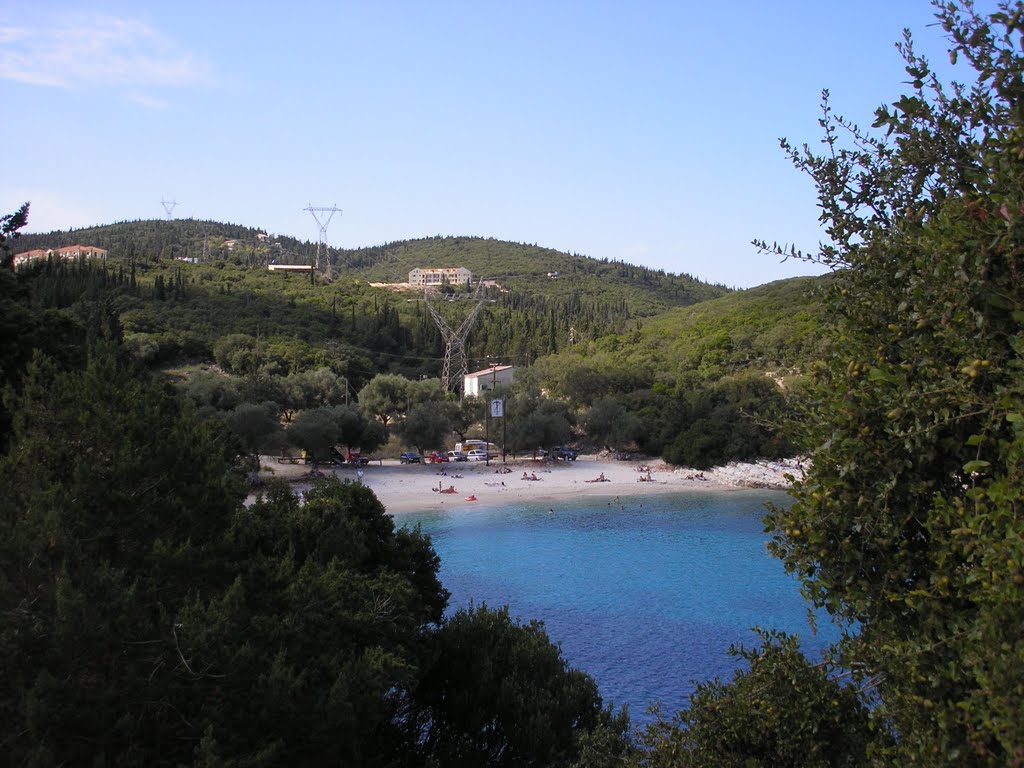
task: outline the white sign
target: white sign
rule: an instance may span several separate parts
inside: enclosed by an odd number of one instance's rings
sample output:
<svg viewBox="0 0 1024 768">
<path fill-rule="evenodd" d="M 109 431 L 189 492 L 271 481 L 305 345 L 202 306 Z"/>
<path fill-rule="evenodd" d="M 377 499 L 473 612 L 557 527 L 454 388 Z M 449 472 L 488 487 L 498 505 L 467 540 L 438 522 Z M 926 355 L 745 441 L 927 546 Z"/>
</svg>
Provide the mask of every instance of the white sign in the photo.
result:
<svg viewBox="0 0 1024 768">
<path fill-rule="evenodd" d="M 504 403 L 502 399 L 495 399 L 490 401 L 490 413 L 492 418 L 503 418 Z"/>
</svg>

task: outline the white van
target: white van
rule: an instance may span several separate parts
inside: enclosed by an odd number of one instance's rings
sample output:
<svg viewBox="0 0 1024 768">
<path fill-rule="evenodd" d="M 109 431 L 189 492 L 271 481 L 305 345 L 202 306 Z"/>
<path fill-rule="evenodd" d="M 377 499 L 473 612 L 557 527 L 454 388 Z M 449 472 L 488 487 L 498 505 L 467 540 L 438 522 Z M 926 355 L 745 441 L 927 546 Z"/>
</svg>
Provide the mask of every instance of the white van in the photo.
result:
<svg viewBox="0 0 1024 768">
<path fill-rule="evenodd" d="M 488 458 L 492 459 L 500 456 L 500 452 L 496 445 L 492 442 L 476 439 L 471 439 L 455 444 L 455 450 L 468 453 L 474 450 L 485 451 Z"/>
</svg>

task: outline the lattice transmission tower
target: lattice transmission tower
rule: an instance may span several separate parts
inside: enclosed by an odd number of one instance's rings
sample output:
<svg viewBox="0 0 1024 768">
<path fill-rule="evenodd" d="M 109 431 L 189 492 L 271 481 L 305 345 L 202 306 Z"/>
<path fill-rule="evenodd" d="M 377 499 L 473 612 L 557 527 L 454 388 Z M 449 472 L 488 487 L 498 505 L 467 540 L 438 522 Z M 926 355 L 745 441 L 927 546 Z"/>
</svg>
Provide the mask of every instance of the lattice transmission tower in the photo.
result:
<svg viewBox="0 0 1024 768">
<path fill-rule="evenodd" d="M 465 343 L 472 325 L 486 300 L 483 293 L 483 279 L 478 282 L 474 297 L 475 305 L 468 315 L 454 331 L 451 326 L 440 314 L 431 301 L 432 289 L 428 288 L 424 290 L 424 298 L 428 309 L 439 329 L 445 342 L 445 352 L 443 362 L 441 382 L 445 391 L 458 391 L 461 395 L 465 377 L 468 373 L 468 363 L 465 352 Z M 452 386 L 451 375 L 454 361 L 456 369 L 462 374 L 458 377 L 456 386 Z"/>
<path fill-rule="evenodd" d="M 161 203 L 164 209 L 166 214 L 166 218 L 169 220 L 173 219 L 173 214 L 174 208 L 178 205 L 177 201 L 171 200 L 166 200 L 162 198 Z"/>
<path fill-rule="evenodd" d="M 324 274 L 327 278 L 331 278 L 331 266 L 329 257 L 327 253 L 327 229 L 335 213 L 341 213 L 341 209 L 335 206 L 327 207 L 314 207 L 310 204 L 305 210 L 311 213 L 319 229 L 319 235 L 314 266 L 314 271 L 320 272 L 321 266 L 321 251 L 324 257 Z"/>
</svg>

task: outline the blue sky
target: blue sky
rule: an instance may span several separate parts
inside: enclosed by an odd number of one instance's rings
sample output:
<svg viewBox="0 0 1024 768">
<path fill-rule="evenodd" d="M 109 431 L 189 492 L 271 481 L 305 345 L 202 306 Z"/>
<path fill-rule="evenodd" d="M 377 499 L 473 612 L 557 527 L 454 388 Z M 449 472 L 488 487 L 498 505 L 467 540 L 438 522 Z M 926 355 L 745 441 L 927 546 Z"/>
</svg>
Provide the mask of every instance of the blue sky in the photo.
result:
<svg viewBox="0 0 1024 768">
<path fill-rule="evenodd" d="M 905 74 L 894 44 L 909 26 L 919 49 L 941 64 L 947 47 L 925 0 L 779 0 L 775 2 L 576 2 L 217 2 L 0 2 L 0 86 L 8 112 L 0 130 L 5 155 L 0 212 L 31 200 L 30 232 L 163 217 L 162 199 L 178 201 L 174 215 L 230 222 L 315 241 L 319 234 L 307 205 L 342 208 L 327 232 L 332 247 L 356 247 L 437 234 L 493 237 L 654 267 L 740 288 L 821 270 L 755 252 L 754 237 L 814 250 L 820 238 L 813 186 L 782 155 L 777 139 L 817 143 L 820 90 L 830 88 L 834 110 L 868 126 L 875 107 L 900 95 Z"/>
</svg>

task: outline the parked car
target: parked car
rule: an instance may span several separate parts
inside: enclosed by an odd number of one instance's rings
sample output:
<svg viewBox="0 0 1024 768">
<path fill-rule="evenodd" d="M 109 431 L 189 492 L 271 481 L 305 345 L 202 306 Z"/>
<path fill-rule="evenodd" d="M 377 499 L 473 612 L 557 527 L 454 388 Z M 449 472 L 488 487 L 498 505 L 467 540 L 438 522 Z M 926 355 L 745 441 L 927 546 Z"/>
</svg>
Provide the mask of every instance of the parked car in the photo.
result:
<svg viewBox="0 0 1024 768">
<path fill-rule="evenodd" d="M 485 461 L 488 457 L 486 451 L 479 449 L 472 449 L 465 454 L 468 461 Z"/>
<path fill-rule="evenodd" d="M 454 451 L 454 450 L 447 453 L 449 460 L 455 462 L 464 462 L 468 460 L 466 454 L 461 451 Z"/>
<path fill-rule="evenodd" d="M 404 452 L 400 454 L 400 464 L 417 464 L 421 463 L 423 458 L 422 455 L 416 452 Z"/>
<path fill-rule="evenodd" d="M 448 462 L 449 458 L 447 454 L 439 451 L 436 451 L 429 456 L 429 459 L 434 463 Z"/>
<path fill-rule="evenodd" d="M 369 463 L 370 459 L 363 455 L 355 453 L 349 453 L 348 465 L 358 467 L 365 466 Z"/>
<path fill-rule="evenodd" d="M 558 446 L 552 449 L 552 455 L 555 459 L 559 459 L 569 461 L 575 461 L 578 455 L 576 451 L 566 446 Z"/>
</svg>

